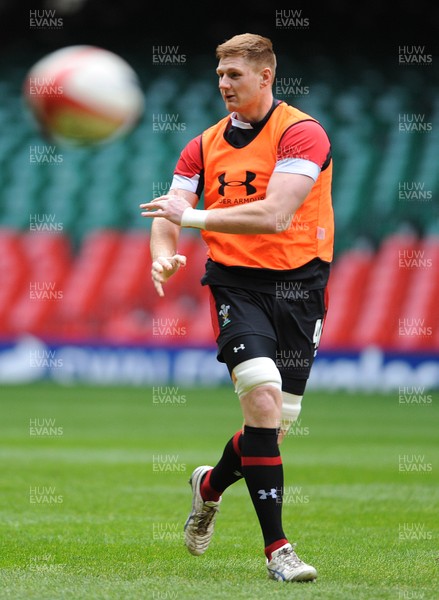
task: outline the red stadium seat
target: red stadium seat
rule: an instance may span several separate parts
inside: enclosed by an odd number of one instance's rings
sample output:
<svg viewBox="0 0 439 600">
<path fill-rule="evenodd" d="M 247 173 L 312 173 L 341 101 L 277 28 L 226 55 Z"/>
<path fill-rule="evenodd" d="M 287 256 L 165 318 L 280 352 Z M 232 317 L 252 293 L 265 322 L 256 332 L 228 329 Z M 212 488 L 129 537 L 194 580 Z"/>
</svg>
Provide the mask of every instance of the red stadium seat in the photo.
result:
<svg viewBox="0 0 439 600">
<path fill-rule="evenodd" d="M 211 322 L 211 311 L 209 299 L 209 291 L 207 287 L 202 287 L 202 296 L 197 306 L 196 311 L 188 327 L 188 343 L 193 345 L 210 346 L 215 346 L 215 338 Z"/>
<path fill-rule="evenodd" d="M 407 259 L 408 267 L 412 269 L 411 283 L 401 307 L 399 326 L 394 336 L 393 344 L 400 349 L 409 351 L 430 350 L 435 347 L 435 336 L 439 322 L 438 300 L 439 290 L 439 237 L 428 237 L 421 241 L 416 251 Z"/>
<path fill-rule="evenodd" d="M 197 300 L 186 295 L 178 299 L 166 299 L 166 296 L 157 306 L 151 317 L 151 325 L 149 333 L 151 342 L 158 345 L 162 344 L 167 345 L 185 345 L 188 341 L 193 320 L 197 318 Z"/>
<path fill-rule="evenodd" d="M 31 232 L 21 235 L 21 244 L 28 268 L 28 275 L 26 284 L 22 285 L 20 293 L 9 313 L 9 329 L 15 333 L 24 332 L 39 334 L 47 333 L 52 314 L 63 300 L 63 288 L 64 280 L 69 268 L 71 259 L 69 241 L 64 235 L 56 233 Z"/>
<path fill-rule="evenodd" d="M 149 235 L 142 231 L 125 232 L 121 237 L 120 247 L 110 266 L 101 288 L 99 301 L 102 308 L 102 314 L 114 314 L 121 310 L 128 311 L 136 307 L 141 306 L 147 289 L 153 287 L 148 285 L 150 280 L 150 268 Z"/>
<path fill-rule="evenodd" d="M 25 288 L 29 281 L 29 267 L 26 255 L 22 246 L 20 233 L 13 230 L 4 229 L 0 231 L 0 280 L 2 284 L 0 287 L 0 331 L 2 335 L 10 334 L 9 317 L 10 313 L 20 295 L 21 291 Z"/>
<path fill-rule="evenodd" d="M 375 345 L 385 348 L 393 347 L 394 334 L 398 327 L 398 320 L 401 313 L 401 309 L 412 275 L 410 269 L 405 268 L 401 262 L 405 254 L 415 251 L 417 247 L 417 240 L 411 235 L 393 235 L 384 241 L 374 260 L 374 265 L 364 292 L 361 309 L 353 329 L 351 340 L 352 346 L 357 349 L 369 345 Z"/>
<path fill-rule="evenodd" d="M 121 243 L 121 233 L 109 230 L 93 231 L 83 242 L 80 252 L 75 261 L 73 267 L 66 280 L 64 287 L 63 300 L 59 305 L 54 317 L 55 324 L 65 336 L 78 336 L 86 334 L 99 335 L 100 319 L 101 313 L 105 313 L 105 306 L 102 306 L 100 293 L 104 280 L 114 261 Z"/>
<path fill-rule="evenodd" d="M 348 348 L 351 343 L 351 334 L 361 309 L 365 289 L 373 262 L 373 255 L 369 250 L 354 249 L 344 253 L 333 266 L 328 286 L 329 304 L 327 317 L 324 326 L 321 345 L 322 348 Z"/>
<path fill-rule="evenodd" d="M 150 276 L 149 236 L 143 231 L 95 231 L 85 238 L 77 256 L 73 257 L 68 237 L 63 234 L 38 232 L 20 233 L 4 229 L 0 234 L 0 277 L 4 284 L 0 288 L 0 333 L 3 337 L 28 332 L 38 335 L 83 340 L 99 337 L 111 343 L 166 345 L 215 345 L 212 331 L 208 288 L 200 283 L 206 260 L 206 247 L 200 236 L 187 233 L 181 236 L 178 251 L 188 257 L 187 266 L 179 270 L 164 286 L 165 298 L 160 298 L 155 291 Z M 385 240 L 376 254 L 360 249 L 353 249 L 340 256 L 333 265 L 329 285 L 329 310 L 320 347 L 327 349 L 359 349 L 368 345 L 376 345 L 388 350 L 435 351 L 439 350 L 439 312 L 436 305 L 439 292 L 439 238 L 431 236 L 420 241 L 410 235 L 394 235 Z"/>
<path fill-rule="evenodd" d="M 120 249 L 103 283 L 100 298 L 105 310 L 100 314 L 103 318 L 102 330 L 106 336 L 115 335 L 117 339 L 138 343 L 150 339 L 154 344 L 158 338 L 164 337 L 164 343 L 168 343 L 170 337 L 179 343 L 189 339 L 189 332 L 197 321 L 198 306 L 201 298 L 206 299 L 207 290 L 201 286 L 200 279 L 203 273 L 206 256 L 205 246 L 196 235 L 182 234 L 177 252 L 187 256 L 187 266 L 181 268 L 164 286 L 165 298 L 160 298 L 155 290 L 150 276 L 151 260 L 149 245 L 149 237 L 143 232 L 127 232 L 122 236 Z M 177 330 L 177 326 L 172 324 L 184 320 L 185 324 L 180 326 L 180 333 L 185 330 L 184 335 L 172 334 L 172 330 Z M 168 330 L 168 335 L 161 336 L 156 332 Z M 154 328 L 153 320 L 163 324 Z"/>
<path fill-rule="evenodd" d="M 145 311 L 138 309 L 114 314 L 104 321 L 100 330 L 100 334 L 103 339 L 112 343 L 125 344 L 146 344 L 150 343 L 151 331 L 152 315 Z"/>
</svg>

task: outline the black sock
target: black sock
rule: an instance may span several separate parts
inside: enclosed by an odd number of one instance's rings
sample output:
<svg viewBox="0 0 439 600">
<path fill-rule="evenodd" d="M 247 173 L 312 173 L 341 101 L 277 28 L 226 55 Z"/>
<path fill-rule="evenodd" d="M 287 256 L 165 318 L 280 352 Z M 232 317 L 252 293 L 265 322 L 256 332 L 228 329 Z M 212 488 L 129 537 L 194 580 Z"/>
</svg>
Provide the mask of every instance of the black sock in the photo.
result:
<svg viewBox="0 0 439 600">
<path fill-rule="evenodd" d="M 231 485 L 243 477 L 241 470 L 241 458 L 240 441 L 242 437 L 242 431 L 240 430 L 229 440 L 224 449 L 223 455 L 215 467 L 207 473 L 201 485 L 201 495 L 205 501 L 212 500 L 217 501 L 224 490 Z"/>
<path fill-rule="evenodd" d="M 245 426 L 241 446 L 242 455 L 241 462 L 243 474 L 261 526 L 265 547 L 269 546 L 279 540 L 286 540 L 282 525 L 283 468 L 277 440 L 278 430 L 274 428 L 260 428 Z"/>
</svg>

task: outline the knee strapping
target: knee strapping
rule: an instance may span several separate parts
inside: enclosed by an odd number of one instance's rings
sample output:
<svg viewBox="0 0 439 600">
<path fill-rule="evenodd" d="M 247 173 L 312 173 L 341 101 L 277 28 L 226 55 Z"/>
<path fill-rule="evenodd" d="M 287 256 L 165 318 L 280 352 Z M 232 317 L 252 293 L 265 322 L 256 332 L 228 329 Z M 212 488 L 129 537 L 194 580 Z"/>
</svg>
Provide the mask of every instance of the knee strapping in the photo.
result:
<svg viewBox="0 0 439 600">
<path fill-rule="evenodd" d="M 303 396 L 300 396 L 282 391 L 282 402 L 281 425 L 281 430 L 287 431 L 291 426 L 297 419 L 301 411 L 301 403 Z"/>
<path fill-rule="evenodd" d="M 235 390 L 239 397 L 257 387 L 264 385 L 270 385 L 280 390 L 282 385 L 280 373 L 274 361 L 267 357 L 257 357 L 243 362 L 239 364 L 233 369 L 232 376 L 235 386 Z"/>
</svg>

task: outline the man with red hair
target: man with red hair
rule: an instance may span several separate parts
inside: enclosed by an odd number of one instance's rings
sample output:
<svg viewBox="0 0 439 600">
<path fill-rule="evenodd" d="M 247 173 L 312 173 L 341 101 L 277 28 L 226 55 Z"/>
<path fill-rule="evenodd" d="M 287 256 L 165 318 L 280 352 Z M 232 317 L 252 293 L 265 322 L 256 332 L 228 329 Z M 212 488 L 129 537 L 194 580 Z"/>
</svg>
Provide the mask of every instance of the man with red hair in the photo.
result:
<svg viewBox="0 0 439 600">
<path fill-rule="evenodd" d="M 330 142 L 324 129 L 314 118 L 272 97 L 276 60 L 270 39 L 249 33 L 235 36 L 217 47 L 219 88 L 229 115 L 188 143 L 178 161 L 169 193 L 141 206 L 143 216 L 154 218 L 151 236 L 152 276 L 158 294 L 163 296 L 163 285 L 187 259 L 176 252 L 180 227 L 199 228 L 208 247 L 208 257 L 202 283 L 210 287 L 213 323 L 218 346 L 218 360 L 226 363 L 242 408 L 244 426 L 228 440 L 217 466 L 197 466 L 190 479 L 193 495 L 192 509 L 185 526 L 185 539 L 188 550 L 195 555 L 203 554 L 209 545 L 223 492 L 240 478 L 244 478 L 261 527 L 269 577 L 282 581 L 310 581 L 317 577 L 316 569 L 298 558 L 282 526 L 283 469 L 279 443 L 299 414 L 306 384 L 319 342 L 326 310 L 325 294 L 333 252 L 334 225 L 331 196 L 332 166 Z M 195 208 L 204 189 L 204 211 Z"/>
</svg>

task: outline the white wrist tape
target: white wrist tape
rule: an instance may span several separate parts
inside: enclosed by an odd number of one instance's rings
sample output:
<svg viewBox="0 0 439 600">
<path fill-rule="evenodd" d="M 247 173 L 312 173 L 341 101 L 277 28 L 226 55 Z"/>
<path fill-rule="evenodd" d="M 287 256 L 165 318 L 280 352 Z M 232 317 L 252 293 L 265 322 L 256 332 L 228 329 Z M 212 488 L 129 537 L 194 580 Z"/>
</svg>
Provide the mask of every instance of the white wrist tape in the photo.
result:
<svg viewBox="0 0 439 600">
<path fill-rule="evenodd" d="M 191 227 L 201 229 L 206 229 L 206 223 L 207 211 L 195 209 L 191 207 L 187 207 L 184 211 L 182 215 L 181 222 L 181 227 Z"/>
</svg>

